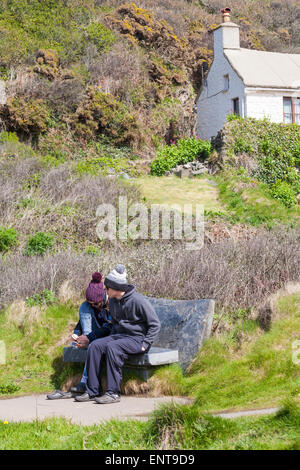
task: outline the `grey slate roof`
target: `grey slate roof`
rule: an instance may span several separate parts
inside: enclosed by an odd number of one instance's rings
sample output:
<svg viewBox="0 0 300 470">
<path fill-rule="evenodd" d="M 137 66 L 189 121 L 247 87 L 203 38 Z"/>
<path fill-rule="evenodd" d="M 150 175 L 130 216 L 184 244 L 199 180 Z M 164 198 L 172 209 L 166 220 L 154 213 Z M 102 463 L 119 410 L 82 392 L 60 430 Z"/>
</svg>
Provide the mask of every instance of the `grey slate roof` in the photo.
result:
<svg viewBox="0 0 300 470">
<path fill-rule="evenodd" d="M 233 68 L 241 78 L 246 86 L 253 87 L 288 89 L 300 89 L 300 54 L 291 54 L 244 49 L 240 49 L 224 49 L 224 53 Z"/>
</svg>

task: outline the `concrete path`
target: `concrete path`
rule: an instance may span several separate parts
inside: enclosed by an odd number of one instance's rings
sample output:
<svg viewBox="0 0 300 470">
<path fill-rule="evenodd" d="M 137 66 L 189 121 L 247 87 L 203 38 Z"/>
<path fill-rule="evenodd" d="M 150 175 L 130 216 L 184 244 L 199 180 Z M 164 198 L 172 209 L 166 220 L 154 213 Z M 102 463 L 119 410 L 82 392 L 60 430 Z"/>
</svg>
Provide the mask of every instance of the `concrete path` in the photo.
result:
<svg viewBox="0 0 300 470">
<path fill-rule="evenodd" d="M 186 404 L 191 403 L 190 399 L 178 397 L 159 397 L 151 398 L 135 396 L 122 396 L 120 403 L 102 405 L 92 401 L 83 403 L 77 402 L 73 399 L 48 400 L 45 395 L 34 395 L 0 400 L 0 421 L 17 422 L 33 421 L 37 419 L 41 420 L 50 417 L 63 417 L 69 419 L 75 424 L 90 425 L 97 424 L 103 421 L 114 419 L 133 419 L 146 420 L 148 415 L 162 403 L 166 403 L 175 402 L 181 404 Z"/>
<path fill-rule="evenodd" d="M 0 421 L 17 422 L 33 421 L 37 419 L 41 420 L 50 417 L 64 417 L 76 424 L 91 425 L 112 419 L 118 419 L 122 420 L 131 419 L 146 420 L 149 414 L 161 404 L 174 402 L 180 404 L 191 404 L 192 400 L 188 398 L 178 397 L 156 397 L 152 398 L 137 396 L 122 396 L 121 402 L 113 404 L 101 405 L 94 402 L 89 402 L 83 403 L 77 402 L 73 399 L 52 400 L 48 400 L 45 395 L 34 395 L 0 400 Z M 276 413 L 279 408 L 266 408 L 262 409 L 239 411 L 226 411 L 218 413 L 214 413 L 213 416 L 218 416 L 227 419 L 233 419 L 241 417 L 266 415 Z"/>
</svg>

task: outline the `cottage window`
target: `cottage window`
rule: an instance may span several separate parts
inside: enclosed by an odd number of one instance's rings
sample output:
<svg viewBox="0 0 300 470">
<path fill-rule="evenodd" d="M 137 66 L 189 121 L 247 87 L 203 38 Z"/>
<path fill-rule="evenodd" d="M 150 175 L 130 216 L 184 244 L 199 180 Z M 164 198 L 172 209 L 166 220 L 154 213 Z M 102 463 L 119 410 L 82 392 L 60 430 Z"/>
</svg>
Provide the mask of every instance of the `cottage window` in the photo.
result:
<svg viewBox="0 0 300 470">
<path fill-rule="evenodd" d="M 295 123 L 300 124 L 300 98 L 283 97 L 284 119 L 284 123 Z"/>
<path fill-rule="evenodd" d="M 239 115 L 240 115 L 240 111 L 239 98 L 235 98 L 231 101 L 233 101 L 233 110 L 234 114 Z"/>
<path fill-rule="evenodd" d="M 229 89 L 229 76 L 227 73 L 226 76 L 225 74 L 223 78 L 224 80 L 224 86 L 223 91 L 228 91 Z"/>
</svg>

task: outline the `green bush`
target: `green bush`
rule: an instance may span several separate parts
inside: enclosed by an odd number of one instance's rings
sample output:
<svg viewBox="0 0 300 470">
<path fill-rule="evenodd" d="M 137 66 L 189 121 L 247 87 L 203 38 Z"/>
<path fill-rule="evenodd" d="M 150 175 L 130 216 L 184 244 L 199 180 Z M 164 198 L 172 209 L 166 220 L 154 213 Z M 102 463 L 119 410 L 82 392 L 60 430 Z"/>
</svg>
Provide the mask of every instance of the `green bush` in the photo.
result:
<svg viewBox="0 0 300 470">
<path fill-rule="evenodd" d="M 6 228 L 2 226 L 0 228 L 0 252 L 6 252 L 11 248 L 17 244 L 18 240 L 18 235 L 17 231 L 13 228 Z"/>
<path fill-rule="evenodd" d="M 43 100 L 39 99 L 26 99 L 22 96 L 17 96 L 7 102 L 1 109 L 0 115 L 10 129 L 22 134 L 28 135 L 32 135 L 36 137 L 47 130 L 49 117 L 50 117 L 50 112 Z"/>
<path fill-rule="evenodd" d="M 236 139 L 233 149 L 235 154 L 244 153 L 251 153 L 252 151 L 252 147 L 250 142 L 246 139 L 240 137 Z"/>
<path fill-rule="evenodd" d="M 14 132 L 9 132 L 5 131 L 0 133 L 0 142 L 1 144 L 9 142 L 18 143 L 19 141 L 18 137 L 17 136 Z"/>
<path fill-rule="evenodd" d="M 96 256 L 100 256 L 101 252 L 100 248 L 96 246 L 94 246 L 90 245 L 92 246 L 87 246 L 85 249 L 85 253 L 89 254 L 87 255 Z"/>
<path fill-rule="evenodd" d="M 260 180 L 269 185 L 273 184 L 278 180 L 284 180 L 287 176 L 289 172 L 290 168 L 288 160 L 284 160 L 283 158 L 278 158 L 271 156 L 265 156 L 263 155 L 259 162 L 259 166 L 255 174 Z"/>
<path fill-rule="evenodd" d="M 129 145 L 133 142 L 142 142 L 143 138 L 140 131 L 139 124 L 136 118 L 129 110 L 125 104 L 117 99 L 112 94 L 102 92 L 91 86 L 86 89 L 86 95 L 78 107 L 75 113 L 72 117 L 72 126 L 75 132 L 76 136 L 89 141 L 97 136 L 104 135 L 117 145 Z"/>
<path fill-rule="evenodd" d="M 292 154 L 295 160 L 295 165 L 299 167 L 300 167 L 300 139 L 299 142 L 296 143 L 292 151 Z"/>
<path fill-rule="evenodd" d="M 86 29 L 86 31 L 90 40 L 96 47 L 98 52 L 102 51 L 107 52 L 113 44 L 115 42 L 116 38 L 112 31 L 107 28 L 100 23 L 91 23 Z"/>
<path fill-rule="evenodd" d="M 285 182 L 278 180 L 272 187 L 270 192 L 271 192 L 272 197 L 280 201 L 287 207 L 291 207 L 295 204 L 295 200 L 296 196 L 295 192 L 290 185 L 286 182 Z"/>
<path fill-rule="evenodd" d="M 0 394 L 11 394 L 16 392 L 20 390 L 20 387 L 17 385 L 10 383 L 6 384 L 0 384 Z"/>
<path fill-rule="evenodd" d="M 49 234 L 43 232 L 39 232 L 34 235 L 35 236 L 30 237 L 28 241 L 26 250 L 25 250 L 24 254 L 28 256 L 37 255 L 43 255 L 48 249 L 52 248 L 52 247 L 54 243 L 54 238 Z"/>
<path fill-rule="evenodd" d="M 31 307 L 29 306 L 34 306 L 39 305 L 37 306 L 45 305 L 49 305 L 53 303 L 57 302 L 57 299 L 52 291 L 52 290 L 45 289 L 40 293 L 34 294 L 33 296 L 26 298 L 25 305 Z"/>
<path fill-rule="evenodd" d="M 267 185 L 271 196 L 283 203 L 287 207 L 292 207 L 295 202 L 295 198 L 300 192 L 300 176 L 296 168 L 300 166 L 300 126 L 272 123 L 268 119 L 258 120 L 250 118 L 245 119 L 231 120 L 226 124 L 225 139 L 225 145 L 228 155 L 232 157 L 240 153 L 246 153 L 257 162 L 257 168 L 251 174 Z"/>
<path fill-rule="evenodd" d="M 240 118 L 226 123 L 224 129 L 225 145 L 228 155 L 234 154 L 234 147 L 239 140 L 247 142 L 251 148 L 250 156 L 254 158 L 260 158 L 261 154 L 266 155 L 277 153 L 279 149 L 285 154 L 290 154 L 295 158 L 299 156 L 300 148 L 300 126 L 295 124 L 287 124 L 273 123 L 267 119 L 260 120 L 252 118 Z"/>
<path fill-rule="evenodd" d="M 207 141 L 203 141 L 194 137 L 192 138 L 182 138 L 178 140 L 177 144 L 166 145 L 159 151 L 157 156 L 151 164 L 151 175 L 161 176 L 170 169 L 175 167 L 178 165 L 190 162 L 195 160 L 198 158 L 206 158 L 210 155 L 212 148 L 211 144 Z"/>
</svg>

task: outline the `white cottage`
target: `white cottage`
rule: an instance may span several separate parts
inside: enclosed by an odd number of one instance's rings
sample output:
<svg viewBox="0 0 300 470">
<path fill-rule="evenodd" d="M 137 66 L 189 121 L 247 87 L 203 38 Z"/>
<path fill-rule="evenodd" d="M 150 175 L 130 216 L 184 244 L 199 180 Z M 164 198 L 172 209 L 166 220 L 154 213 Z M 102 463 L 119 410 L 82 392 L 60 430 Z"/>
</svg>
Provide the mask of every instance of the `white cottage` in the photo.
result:
<svg viewBox="0 0 300 470">
<path fill-rule="evenodd" d="M 197 132 L 200 138 L 209 139 L 217 134 L 225 122 L 228 114 L 235 113 L 243 117 L 251 117 L 259 119 L 267 117 L 273 122 L 280 123 L 300 123 L 300 54 L 277 53 L 245 49 L 240 47 L 240 41 L 239 26 L 230 20 L 230 8 L 222 9 L 223 17 L 223 23 L 214 30 L 214 59 L 207 76 L 202 86 L 197 103 Z"/>
</svg>

